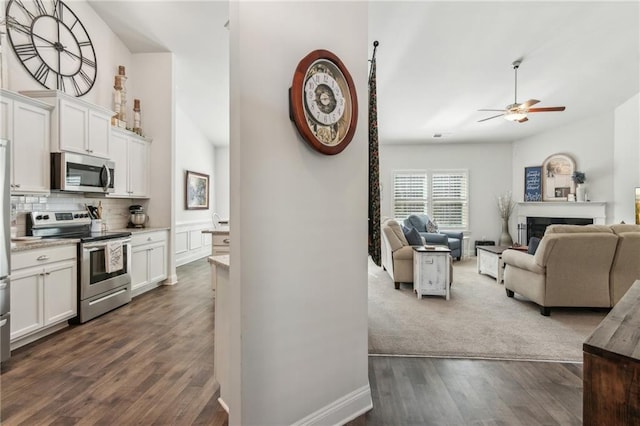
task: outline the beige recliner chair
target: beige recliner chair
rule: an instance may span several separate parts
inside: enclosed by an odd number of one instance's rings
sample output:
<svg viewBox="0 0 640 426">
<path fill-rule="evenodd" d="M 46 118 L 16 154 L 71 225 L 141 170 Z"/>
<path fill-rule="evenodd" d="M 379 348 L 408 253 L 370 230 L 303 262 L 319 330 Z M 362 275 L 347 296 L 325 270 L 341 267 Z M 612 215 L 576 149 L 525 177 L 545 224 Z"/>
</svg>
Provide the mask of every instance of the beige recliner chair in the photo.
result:
<svg viewBox="0 0 640 426">
<path fill-rule="evenodd" d="M 618 242 L 610 273 L 610 294 L 612 307 L 618 302 L 636 280 L 640 280 L 640 225 L 630 224 L 618 224 L 610 226 L 612 230 L 618 237 Z"/>
<path fill-rule="evenodd" d="M 549 225 L 534 256 L 515 250 L 504 250 L 502 257 L 505 264 L 504 283 L 507 294 L 510 298 L 517 293 L 540 305 L 541 315 L 549 316 L 551 307 L 612 307 L 610 292 L 609 277 L 612 263 L 618 242 L 618 237 L 608 225 Z"/>
<path fill-rule="evenodd" d="M 413 249 L 408 243 L 400 225 L 394 219 L 384 218 L 381 223 L 382 245 L 381 249 L 382 253 L 382 266 L 394 281 L 395 288 L 399 289 L 401 282 L 413 283 Z"/>
</svg>

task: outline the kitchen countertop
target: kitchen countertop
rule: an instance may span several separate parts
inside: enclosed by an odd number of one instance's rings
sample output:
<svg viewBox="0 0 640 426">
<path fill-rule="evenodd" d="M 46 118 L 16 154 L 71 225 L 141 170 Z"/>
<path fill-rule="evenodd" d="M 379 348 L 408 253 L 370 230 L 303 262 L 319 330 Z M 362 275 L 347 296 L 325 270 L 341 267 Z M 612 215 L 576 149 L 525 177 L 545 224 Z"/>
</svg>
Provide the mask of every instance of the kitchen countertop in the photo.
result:
<svg viewBox="0 0 640 426">
<path fill-rule="evenodd" d="M 133 234 L 140 233 L 144 233 L 157 231 L 164 230 L 169 230 L 169 227 L 147 227 L 145 228 L 129 228 L 113 229 L 109 229 L 109 232 L 130 232 Z"/>
<path fill-rule="evenodd" d="M 229 265 L 230 261 L 229 259 L 229 255 L 217 255 L 215 256 L 209 256 L 208 259 L 209 262 L 218 266 L 225 269 L 229 269 Z"/>
<path fill-rule="evenodd" d="M 227 226 L 220 226 L 222 227 L 212 229 L 204 230 L 200 231 L 203 233 L 220 234 L 229 234 L 229 227 Z"/>
<path fill-rule="evenodd" d="M 12 245 L 14 242 L 16 246 L 12 246 L 11 252 L 18 252 L 22 251 L 55 246 L 72 244 L 76 244 L 81 240 L 77 239 L 48 238 L 33 240 L 25 241 L 12 241 Z"/>
</svg>

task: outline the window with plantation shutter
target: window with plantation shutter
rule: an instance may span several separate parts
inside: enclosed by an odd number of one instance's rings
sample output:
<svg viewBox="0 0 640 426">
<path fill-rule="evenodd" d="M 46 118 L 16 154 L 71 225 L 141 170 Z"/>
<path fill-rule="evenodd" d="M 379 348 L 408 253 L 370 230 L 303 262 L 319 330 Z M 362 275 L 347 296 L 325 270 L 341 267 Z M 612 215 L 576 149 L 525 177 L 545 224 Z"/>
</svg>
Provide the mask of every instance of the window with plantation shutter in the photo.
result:
<svg viewBox="0 0 640 426">
<path fill-rule="evenodd" d="M 436 221 L 441 229 L 468 229 L 468 176 L 466 171 L 434 171 L 431 175 L 431 215 Z"/>
<path fill-rule="evenodd" d="M 451 230 L 468 230 L 469 203 L 468 186 L 468 170 L 431 170 L 424 171 L 404 170 L 393 172 L 393 217 L 401 221 L 411 214 L 427 214 L 437 222 L 440 229 Z"/>
<path fill-rule="evenodd" d="M 427 179 L 427 174 L 423 171 L 405 171 L 394 173 L 393 182 L 393 212 L 394 218 L 401 220 L 414 213 L 421 214 L 427 213 L 428 194 Z"/>
</svg>

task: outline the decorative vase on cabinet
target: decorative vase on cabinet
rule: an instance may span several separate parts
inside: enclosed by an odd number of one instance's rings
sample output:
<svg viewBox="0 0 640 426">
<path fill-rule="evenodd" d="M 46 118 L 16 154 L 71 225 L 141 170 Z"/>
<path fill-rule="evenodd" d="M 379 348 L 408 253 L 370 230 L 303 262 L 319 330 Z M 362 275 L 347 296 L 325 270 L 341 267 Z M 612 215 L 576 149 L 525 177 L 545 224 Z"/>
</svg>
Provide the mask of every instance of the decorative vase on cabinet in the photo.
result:
<svg viewBox="0 0 640 426">
<path fill-rule="evenodd" d="M 513 245 L 513 241 L 510 235 L 508 227 L 508 219 L 503 217 L 502 222 L 502 230 L 499 241 L 499 245 L 504 246 L 509 246 Z"/>
<path fill-rule="evenodd" d="M 579 202 L 584 202 L 586 201 L 585 192 L 586 194 L 586 189 L 584 184 L 576 184 L 576 201 Z"/>
</svg>

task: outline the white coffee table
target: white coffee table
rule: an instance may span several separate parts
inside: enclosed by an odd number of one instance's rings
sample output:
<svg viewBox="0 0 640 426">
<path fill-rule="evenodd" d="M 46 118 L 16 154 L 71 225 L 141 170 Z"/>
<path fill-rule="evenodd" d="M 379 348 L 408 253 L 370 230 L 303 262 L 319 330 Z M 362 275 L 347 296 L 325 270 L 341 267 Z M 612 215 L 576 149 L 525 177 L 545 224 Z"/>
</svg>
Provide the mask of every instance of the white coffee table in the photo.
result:
<svg viewBox="0 0 640 426">
<path fill-rule="evenodd" d="M 448 301 L 450 297 L 450 286 L 451 250 L 445 246 L 420 246 L 414 248 L 413 259 L 414 291 L 419 299 L 424 295 L 433 295 L 444 296 Z"/>
<path fill-rule="evenodd" d="M 503 283 L 503 276 L 504 264 L 502 261 L 502 253 L 510 246 L 477 246 L 477 272 L 480 274 L 485 274 L 495 278 L 498 284 Z"/>
</svg>

